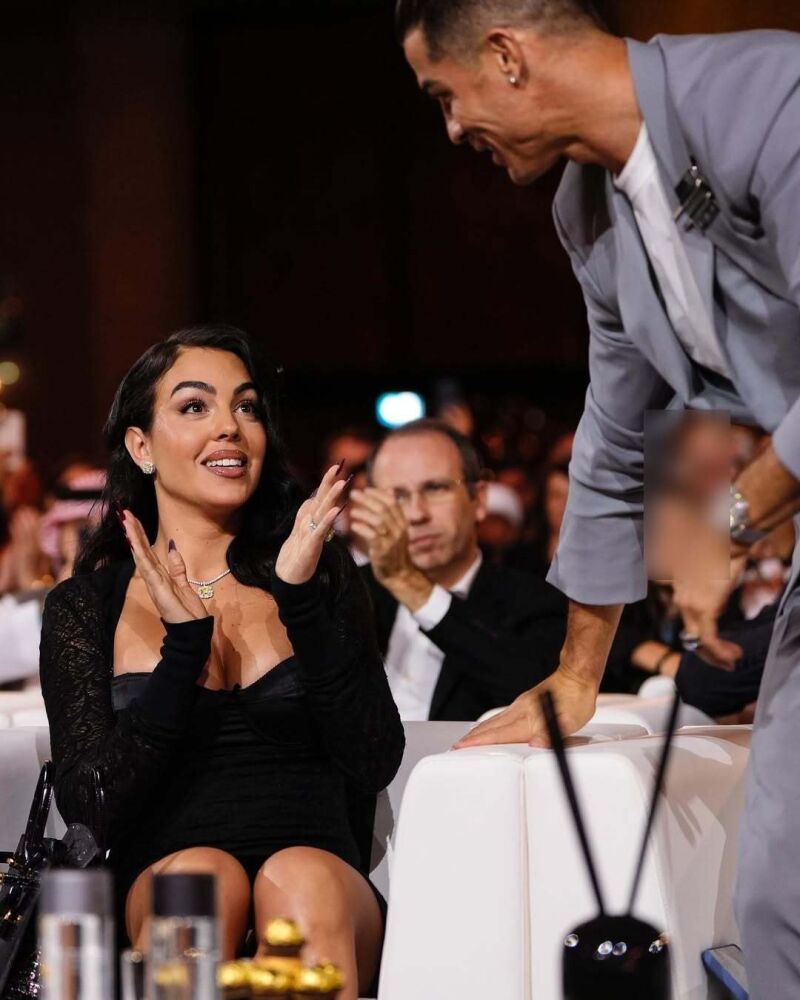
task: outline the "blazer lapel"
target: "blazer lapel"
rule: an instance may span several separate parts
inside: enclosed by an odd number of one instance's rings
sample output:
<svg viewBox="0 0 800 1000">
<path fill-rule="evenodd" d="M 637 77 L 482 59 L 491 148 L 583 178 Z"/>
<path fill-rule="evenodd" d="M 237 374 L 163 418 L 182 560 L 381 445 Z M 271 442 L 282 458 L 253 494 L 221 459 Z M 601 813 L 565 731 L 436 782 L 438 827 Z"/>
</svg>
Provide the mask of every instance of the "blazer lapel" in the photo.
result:
<svg viewBox="0 0 800 1000">
<path fill-rule="evenodd" d="M 613 228 L 619 264 L 617 275 L 617 291 L 619 308 L 625 331 L 662 376 L 682 399 L 688 402 L 701 387 L 691 362 L 675 333 L 652 275 L 648 257 L 631 207 L 626 197 L 615 188 L 609 178 L 610 191 L 608 196 L 613 218 Z"/>
<path fill-rule="evenodd" d="M 680 205 L 675 189 L 692 163 L 692 156 L 684 138 L 669 92 L 661 49 L 655 43 L 645 44 L 626 38 L 631 70 L 638 104 L 647 126 L 649 136 L 658 165 L 663 189 L 672 212 L 676 212 Z M 710 315 L 714 315 L 714 291 L 715 247 L 712 239 L 695 227 L 685 231 L 683 220 L 679 220 L 678 225 L 694 276 Z M 628 214 L 636 227 L 631 210 L 623 196 Z M 690 372 L 692 364 L 681 349 Z M 691 383 L 697 388 L 696 376 L 691 374 Z M 659 338 L 659 351 L 664 347 Z"/>
<path fill-rule="evenodd" d="M 444 657 L 442 665 L 432 699 L 429 715 L 429 720 L 437 720 L 444 706 L 453 694 L 459 682 L 458 672 L 452 668 L 448 662 L 448 657 Z M 484 559 L 477 573 L 468 596 L 483 608 L 492 598 L 492 567 Z M 454 595 L 453 600 L 461 599 Z"/>
</svg>

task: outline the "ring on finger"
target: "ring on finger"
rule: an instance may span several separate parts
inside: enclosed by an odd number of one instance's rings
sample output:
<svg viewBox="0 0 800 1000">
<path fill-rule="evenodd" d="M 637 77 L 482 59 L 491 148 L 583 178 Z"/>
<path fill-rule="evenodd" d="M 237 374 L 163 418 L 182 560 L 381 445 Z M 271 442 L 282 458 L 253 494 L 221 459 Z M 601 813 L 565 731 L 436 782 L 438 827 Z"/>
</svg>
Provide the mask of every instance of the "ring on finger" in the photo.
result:
<svg viewBox="0 0 800 1000">
<path fill-rule="evenodd" d="M 313 533 L 318 529 L 319 525 L 312 517 L 308 523 L 310 529 Z"/>
<path fill-rule="evenodd" d="M 332 527 L 328 532 L 325 537 L 325 542 L 329 542 L 332 541 L 336 534 L 336 530 Z"/>
<path fill-rule="evenodd" d="M 680 642 L 683 649 L 690 652 L 695 651 L 701 644 L 700 636 L 685 629 L 682 629 L 679 635 Z"/>
</svg>

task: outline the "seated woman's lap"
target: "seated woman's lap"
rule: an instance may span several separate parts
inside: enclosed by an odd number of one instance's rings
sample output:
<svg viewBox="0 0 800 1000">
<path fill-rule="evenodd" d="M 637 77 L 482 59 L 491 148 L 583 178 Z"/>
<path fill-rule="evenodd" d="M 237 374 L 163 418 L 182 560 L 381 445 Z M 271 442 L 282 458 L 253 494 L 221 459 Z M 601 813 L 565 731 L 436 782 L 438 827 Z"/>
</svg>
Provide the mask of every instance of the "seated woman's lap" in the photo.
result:
<svg viewBox="0 0 800 1000">
<path fill-rule="evenodd" d="M 135 879 L 127 896 L 125 914 L 129 939 L 138 947 L 146 947 L 147 920 L 151 907 L 151 884 L 153 874 L 191 872 L 207 872 L 217 877 L 222 953 L 225 960 L 234 958 L 241 945 L 251 916 L 251 901 L 255 911 L 256 927 L 261 928 L 271 917 L 282 916 L 296 919 L 308 937 L 307 957 L 308 961 L 331 961 L 341 967 L 348 982 L 358 981 L 363 989 L 371 983 L 379 964 L 383 933 L 383 915 L 374 891 L 361 873 L 332 853 L 317 848 L 297 846 L 281 849 L 260 865 L 251 888 L 248 870 L 232 855 L 218 848 L 192 847 L 173 853 L 152 864 Z M 251 874 L 255 867 L 248 863 Z"/>
</svg>

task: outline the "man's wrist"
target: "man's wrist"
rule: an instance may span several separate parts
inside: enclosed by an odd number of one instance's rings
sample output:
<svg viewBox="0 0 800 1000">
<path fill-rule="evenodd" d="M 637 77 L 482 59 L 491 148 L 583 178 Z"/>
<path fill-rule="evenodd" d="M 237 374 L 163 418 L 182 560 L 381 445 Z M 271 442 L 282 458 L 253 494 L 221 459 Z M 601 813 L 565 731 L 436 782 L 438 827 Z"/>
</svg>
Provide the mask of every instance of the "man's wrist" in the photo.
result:
<svg viewBox="0 0 800 1000">
<path fill-rule="evenodd" d="M 739 545 L 749 546 L 762 539 L 768 532 L 754 528 L 751 513 L 750 504 L 747 498 L 735 484 L 730 486 L 730 532 L 732 541 Z"/>
<path fill-rule="evenodd" d="M 417 611 L 425 605 L 433 592 L 434 586 L 422 572 L 415 569 L 381 581 L 383 586 L 401 603 L 407 607 L 412 613 Z"/>
<path fill-rule="evenodd" d="M 596 694 L 599 690 L 603 672 L 602 668 L 598 670 L 596 665 L 582 665 L 567 661 L 562 658 L 557 668 L 557 672 L 562 678 L 583 689 L 592 691 Z"/>
</svg>

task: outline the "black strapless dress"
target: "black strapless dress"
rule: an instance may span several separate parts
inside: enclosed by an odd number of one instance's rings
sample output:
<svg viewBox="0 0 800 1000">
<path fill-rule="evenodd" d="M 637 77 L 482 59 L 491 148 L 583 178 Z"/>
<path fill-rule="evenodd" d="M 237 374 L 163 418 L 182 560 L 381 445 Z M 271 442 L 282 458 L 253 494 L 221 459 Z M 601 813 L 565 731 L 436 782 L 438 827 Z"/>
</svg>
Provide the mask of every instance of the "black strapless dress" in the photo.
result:
<svg viewBox="0 0 800 1000">
<path fill-rule="evenodd" d="M 128 838 L 122 837 L 111 860 L 117 873 L 119 890 L 126 894 L 136 876 L 153 862 L 180 849 L 196 846 L 216 847 L 235 856 L 253 879 L 262 863 L 277 851 L 290 846 L 311 846 L 329 851 L 358 870 L 359 852 L 349 821 L 344 777 L 323 749 L 305 699 L 294 656 L 277 665 L 249 687 L 226 690 L 199 689 L 187 731 L 166 772 Z M 115 712 L 128 708 L 149 678 L 149 673 L 126 673 L 112 679 L 112 701 Z"/>
</svg>

